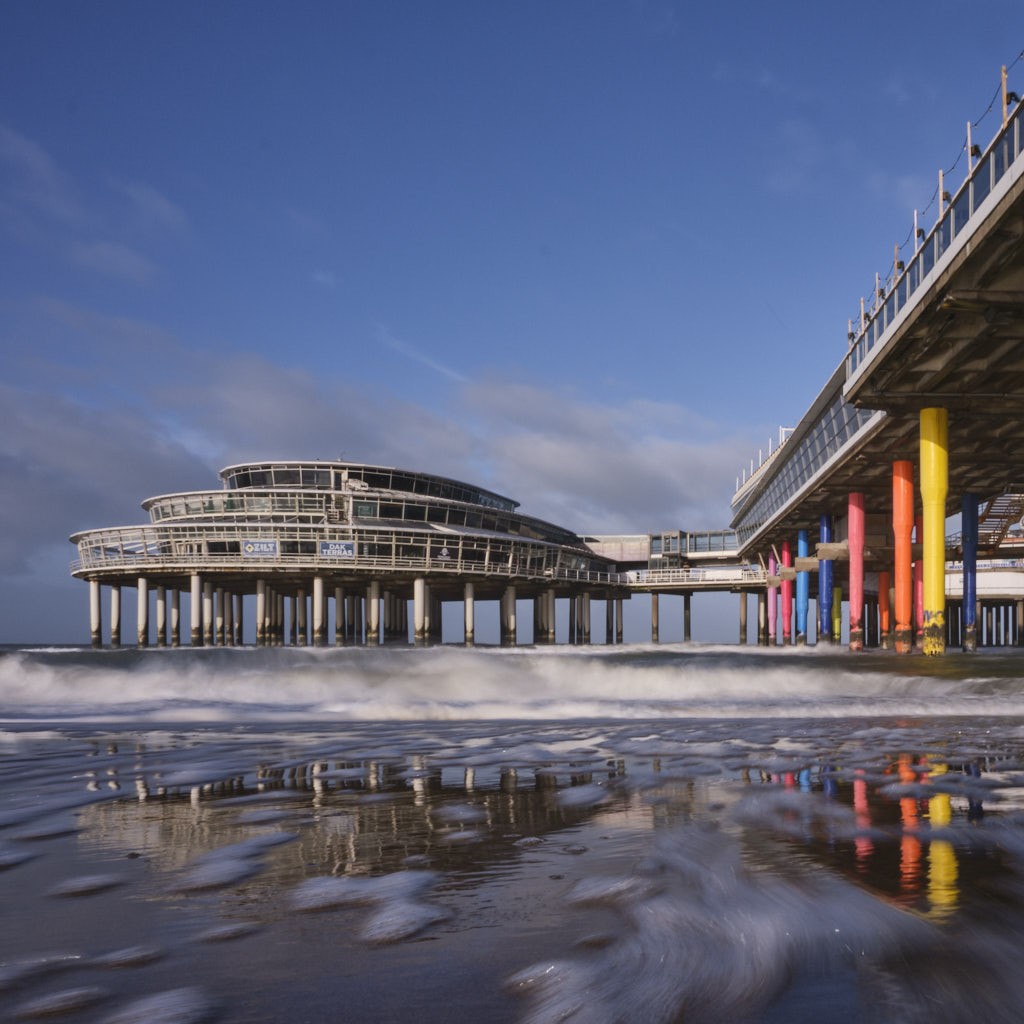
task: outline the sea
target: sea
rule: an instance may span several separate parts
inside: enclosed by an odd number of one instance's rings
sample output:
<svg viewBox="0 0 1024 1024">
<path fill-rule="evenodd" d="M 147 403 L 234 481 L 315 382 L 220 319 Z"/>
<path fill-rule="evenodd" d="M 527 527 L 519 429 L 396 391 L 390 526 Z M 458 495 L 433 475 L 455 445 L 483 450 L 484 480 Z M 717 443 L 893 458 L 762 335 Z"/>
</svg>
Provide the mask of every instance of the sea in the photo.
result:
<svg viewBox="0 0 1024 1024">
<path fill-rule="evenodd" d="M 828 1024 L 1024 1021 L 1024 651 L 1001 648 L 935 658 L 870 651 L 667 644 L 627 646 L 127 649 L 0 648 L 0 1018 L 160 1024 L 191 1022 L 374 1022 Z"/>
</svg>

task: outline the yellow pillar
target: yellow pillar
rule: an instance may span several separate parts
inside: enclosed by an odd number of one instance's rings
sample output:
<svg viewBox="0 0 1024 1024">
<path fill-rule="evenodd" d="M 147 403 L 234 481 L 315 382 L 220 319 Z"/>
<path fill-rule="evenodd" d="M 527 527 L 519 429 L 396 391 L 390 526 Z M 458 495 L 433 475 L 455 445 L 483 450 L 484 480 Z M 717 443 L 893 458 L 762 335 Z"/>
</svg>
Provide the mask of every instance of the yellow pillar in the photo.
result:
<svg viewBox="0 0 1024 1024">
<path fill-rule="evenodd" d="M 948 482 L 948 469 L 947 410 L 940 408 L 925 408 L 920 412 L 920 472 L 923 516 L 924 620 L 923 651 L 926 655 L 942 654 L 945 650 L 945 510 Z"/>
</svg>

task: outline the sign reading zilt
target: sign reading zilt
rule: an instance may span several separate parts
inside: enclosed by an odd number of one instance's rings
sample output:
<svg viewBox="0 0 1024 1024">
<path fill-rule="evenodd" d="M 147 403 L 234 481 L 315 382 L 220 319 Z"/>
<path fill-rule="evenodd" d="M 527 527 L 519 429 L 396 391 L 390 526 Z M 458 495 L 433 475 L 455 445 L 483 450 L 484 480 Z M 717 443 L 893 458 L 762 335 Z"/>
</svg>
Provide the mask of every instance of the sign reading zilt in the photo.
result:
<svg viewBox="0 0 1024 1024">
<path fill-rule="evenodd" d="M 278 542 L 275 538 L 274 540 L 247 540 L 243 542 L 242 547 L 243 555 L 255 557 L 274 557 L 278 556 Z"/>
<path fill-rule="evenodd" d="M 355 548 L 354 541 L 327 541 L 321 540 L 319 543 L 319 555 L 323 558 L 338 558 L 353 559 L 355 556 Z"/>
</svg>

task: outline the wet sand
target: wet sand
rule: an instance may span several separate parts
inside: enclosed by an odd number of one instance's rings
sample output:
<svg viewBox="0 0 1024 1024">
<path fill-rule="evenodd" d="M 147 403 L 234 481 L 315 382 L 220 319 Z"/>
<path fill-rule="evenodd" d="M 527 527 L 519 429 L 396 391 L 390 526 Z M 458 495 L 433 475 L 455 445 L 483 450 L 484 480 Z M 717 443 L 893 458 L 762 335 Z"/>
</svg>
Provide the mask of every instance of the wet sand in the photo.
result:
<svg viewBox="0 0 1024 1024">
<path fill-rule="evenodd" d="M 0 1007 L 6 1019 L 294 1021 L 904 1021 L 1015 1020 L 1024 990 L 1016 975 L 1016 947 L 1023 932 L 1020 724 L 1004 722 L 998 737 L 984 721 L 730 722 L 356 724 L 329 728 L 146 729 L 68 726 L 7 732 L 0 772 Z"/>
</svg>

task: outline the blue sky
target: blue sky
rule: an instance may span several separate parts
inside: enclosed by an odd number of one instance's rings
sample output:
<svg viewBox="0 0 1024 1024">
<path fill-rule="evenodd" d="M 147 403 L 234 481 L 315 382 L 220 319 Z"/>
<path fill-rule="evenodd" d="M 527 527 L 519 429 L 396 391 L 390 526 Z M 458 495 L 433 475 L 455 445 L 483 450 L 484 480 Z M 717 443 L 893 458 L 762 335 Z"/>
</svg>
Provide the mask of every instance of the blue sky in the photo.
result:
<svg viewBox="0 0 1024 1024">
<path fill-rule="evenodd" d="M 934 193 L 938 172 L 958 160 L 967 122 L 983 117 L 1008 63 L 1013 87 L 1024 93 L 1024 13 L 1017 2 L 898 4 L 583 2 L 42 3 L 6 3 L 0 12 L 0 460 L 7 483 L 0 498 L 1 641 L 81 641 L 87 630 L 85 587 L 66 576 L 72 530 L 142 521 L 138 501 L 151 494 L 213 486 L 220 466 L 251 457 L 344 457 L 431 470 L 491 486 L 520 500 L 525 511 L 585 532 L 625 532 L 726 526 L 737 473 L 780 426 L 795 424 L 846 351 L 846 323 Z M 983 145 L 996 130 L 996 109 L 973 132 Z"/>
</svg>

